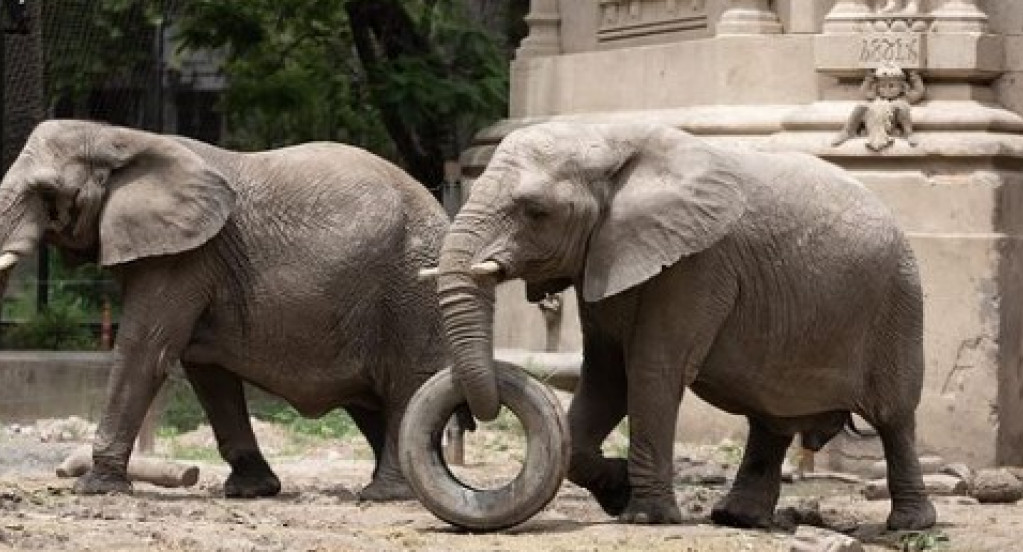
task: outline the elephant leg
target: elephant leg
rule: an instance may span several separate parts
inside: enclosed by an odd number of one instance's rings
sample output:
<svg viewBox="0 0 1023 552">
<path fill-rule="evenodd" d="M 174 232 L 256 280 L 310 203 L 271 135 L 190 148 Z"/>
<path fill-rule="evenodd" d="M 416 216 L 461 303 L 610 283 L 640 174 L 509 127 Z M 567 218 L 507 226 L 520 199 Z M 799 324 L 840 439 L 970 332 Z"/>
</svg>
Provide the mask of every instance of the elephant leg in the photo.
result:
<svg viewBox="0 0 1023 552">
<path fill-rule="evenodd" d="M 779 498 L 782 466 L 785 454 L 793 438 L 793 434 L 780 434 L 772 432 L 756 419 L 749 417 L 749 433 L 743 458 L 738 470 L 735 481 L 727 495 L 712 508 L 711 519 L 718 524 L 745 528 L 754 527 L 768 528 L 772 524 L 774 509 Z"/>
<path fill-rule="evenodd" d="M 213 430 L 221 456 L 231 467 L 231 473 L 224 485 L 225 496 L 232 498 L 252 498 L 278 495 L 281 488 L 280 482 L 259 450 L 249 417 L 242 382 L 237 376 L 216 365 L 183 363 L 186 374 L 205 412 Z"/>
<path fill-rule="evenodd" d="M 114 492 L 128 492 L 132 489 L 127 476 L 127 464 L 144 418 L 155 396 L 165 379 L 169 366 L 178 359 L 190 336 L 195 323 L 206 305 L 197 298 L 204 296 L 200 288 L 203 282 L 192 274 L 182 274 L 191 270 L 175 256 L 168 256 L 160 261 L 139 262 L 134 273 L 124 275 L 124 307 L 114 352 L 114 360 L 107 386 L 107 403 L 99 421 L 93 445 L 93 468 L 75 482 L 75 492 L 81 494 L 104 494 Z"/>
<path fill-rule="evenodd" d="M 626 379 L 619 347 L 599 343 L 594 339 L 586 338 L 585 359 L 580 378 L 568 411 L 572 450 L 567 477 L 570 481 L 590 491 L 607 514 L 617 517 L 626 508 L 630 495 L 627 461 L 622 458 L 605 458 L 601 451 L 601 445 L 608 435 L 624 417 L 626 412 Z"/>
<path fill-rule="evenodd" d="M 673 479 L 673 448 L 679 409 L 685 387 L 695 381 L 724 322 L 730 314 L 738 288 L 728 275 L 731 268 L 722 255 L 694 255 L 684 264 L 670 268 L 646 284 L 636 302 L 635 322 L 627 348 L 626 364 L 629 426 L 630 435 L 628 469 L 631 494 L 628 505 L 620 517 L 622 521 L 638 523 L 682 523 L 681 512 L 675 498 Z"/>
<path fill-rule="evenodd" d="M 359 492 L 359 500 L 380 502 L 415 499 L 413 493 L 400 469 L 397 438 L 401 419 L 404 409 L 395 408 L 388 411 L 375 411 L 357 407 L 346 408 L 373 450 L 375 459 L 375 466 L 370 483 Z"/>
<path fill-rule="evenodd" d="M 904 416 L 880 423 L 874 424 L 881 439 L 886 459 L 888 484 L 892 502 L 892 509 L 887 521 L 888 528 L 894 530 L 917 530 L 933 526 L 936 520 L 936 513 L 932 503 L 928 499 L 925 493 L 921 469 L 915 449 L 915 421 L 911 413 Z"/>
<path fill-rule="evenodd" d="M 628 477 L 631 488 L 631 494 L 628 504 L 620 517 L 622 522 L 653 524 L 682 523 L 681 513 L 675 498 L 673 482 L 673 451 L 676 422 L 683 391 L 681 380 L 665 376 L 663 372 L 632 364 L 628 375 L 629 429 L 630 436 L 628 466 Z"/>
<path fill-rule="evenodd" d="M 127 346 L 119 344 L 114 350 L 114 360 L 108 384 L 108 403 L 99 421 L 93 444 L 93 467 L 76 481 L 74 491 L 79 494 L 129 493 L 132 487 L 127 475 L 127 463 L 133 449 L 134 443 L 148 409 L 166 376 L 165 367 L 157 368 L 155 359 L 150 359 L 142 347 L 135 345 Z M 146 372 L 142 377 L 132 374 L 135 368 L 143 366 Z"/>
</svg>

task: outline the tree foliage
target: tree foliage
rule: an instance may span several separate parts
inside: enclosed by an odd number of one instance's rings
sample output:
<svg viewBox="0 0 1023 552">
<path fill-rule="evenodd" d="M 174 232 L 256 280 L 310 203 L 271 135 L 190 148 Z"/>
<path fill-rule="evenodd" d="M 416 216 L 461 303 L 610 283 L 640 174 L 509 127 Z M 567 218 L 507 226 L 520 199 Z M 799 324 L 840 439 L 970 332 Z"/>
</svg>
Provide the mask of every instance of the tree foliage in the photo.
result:
<svg viewBox="0 0 1023 552">
<path fill-rule="evenodd" d="M 179 13 L 175 24 L 182 47 L 219 49 L 225 56 L 224 70 L 230 83 L 223 104 L 233 145 L 253 149 L 321 139 L 351 142 L 387 156 L 400 158 L 412 174 L 428 185 L 437 185 L 443 160 L 455 158 L 476 129 L 504 115 L 507 98 L 507 55 L 501 41 L 465 14 L 464 3 L 457 0 L 288 0 L 192 0 Z M 419 167 L 427 156 L 430 168 Z"/>
<path fill-rule="evenodd" d="M 165 16 L 165 3 L 158 0 L 61 0 L 42 2 L 41 22 L 44 44 L 46 95 L 51 105 L 62 98 L 78 103 L 86 101 L 90 93 L 103 88 L 139 86 L 159 69 L 155 56 L 156 29 Z"/>
</svg>

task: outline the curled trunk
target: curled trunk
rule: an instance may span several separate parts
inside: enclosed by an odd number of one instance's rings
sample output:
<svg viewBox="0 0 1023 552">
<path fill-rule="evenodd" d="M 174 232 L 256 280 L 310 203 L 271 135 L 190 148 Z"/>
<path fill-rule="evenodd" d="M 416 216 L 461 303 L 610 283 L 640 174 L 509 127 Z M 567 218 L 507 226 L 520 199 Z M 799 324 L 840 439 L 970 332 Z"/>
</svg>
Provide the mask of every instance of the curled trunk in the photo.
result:
<svg viewBox="0 0 1023 552">
<path fill-rule="evenodd" d="M 494 290 L 492 285 L 480 284 L 470 272 L 473 257 L 480 248 L 481 238 L 467 229 L 463 223 L 466 216 L 463 210 L 445 241 L 440 260 L 440 272 L 438 277 L 439 295 L 445 331 L 453 361 L 453 371 L 473 414 L 482 421 L 491 420 L 497 416 L 501 405 L 493 362 L 492 333 L 493 329 Z"/>
</svg>

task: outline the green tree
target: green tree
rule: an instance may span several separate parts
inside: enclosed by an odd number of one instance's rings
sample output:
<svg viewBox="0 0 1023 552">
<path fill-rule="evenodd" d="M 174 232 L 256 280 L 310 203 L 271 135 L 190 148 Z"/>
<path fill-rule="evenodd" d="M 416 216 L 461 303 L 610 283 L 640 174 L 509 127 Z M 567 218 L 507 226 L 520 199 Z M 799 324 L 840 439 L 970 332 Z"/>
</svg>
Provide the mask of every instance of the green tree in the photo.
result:
<svg viewBox="0 0 1023 552">
<path fill-rule="evenodd" d="M 226 57 L 224 68 L 229 84 L 223 105 L 233 146 L 260 148 L 318 139 L 336 140 L 355 144 L 399 160 L 412 175 L 431 188 L 441 184 L 444 160 L 456 158 L 475 130 L 505 114 L 507 99 L 507 51 L 502 40 L 470 17 L 463 0 L 290 0 L 193 0 L 180 12 L 176 24 L 183 47 L 221 49 Z"/>
</svg>

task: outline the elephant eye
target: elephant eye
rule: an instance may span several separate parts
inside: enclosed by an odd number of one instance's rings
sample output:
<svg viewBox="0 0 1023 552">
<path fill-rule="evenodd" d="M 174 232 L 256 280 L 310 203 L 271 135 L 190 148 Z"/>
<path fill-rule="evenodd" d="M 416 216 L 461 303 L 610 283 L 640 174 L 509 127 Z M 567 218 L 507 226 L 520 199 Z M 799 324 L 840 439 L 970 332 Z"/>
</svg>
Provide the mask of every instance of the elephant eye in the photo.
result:
<svg viewBox="0 0 1023 552">
<path fill-rule="evenodd" d="M 550 214 L 549 209 L 544 205 L 532 201 L 528 201 L 523 204 L 522 210 L 526 218 L 535 221 L 539 221 L 547 218 Z"/>
</svg>

